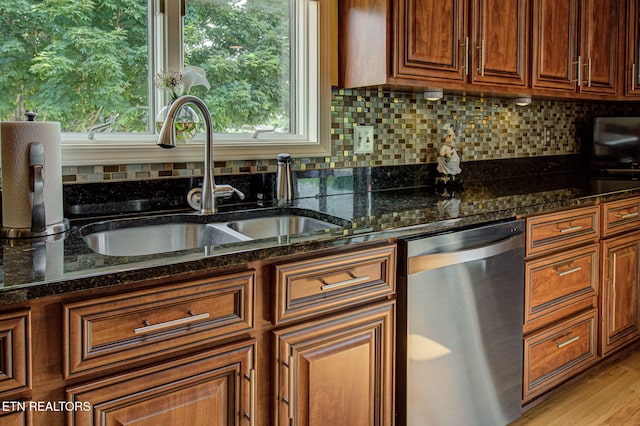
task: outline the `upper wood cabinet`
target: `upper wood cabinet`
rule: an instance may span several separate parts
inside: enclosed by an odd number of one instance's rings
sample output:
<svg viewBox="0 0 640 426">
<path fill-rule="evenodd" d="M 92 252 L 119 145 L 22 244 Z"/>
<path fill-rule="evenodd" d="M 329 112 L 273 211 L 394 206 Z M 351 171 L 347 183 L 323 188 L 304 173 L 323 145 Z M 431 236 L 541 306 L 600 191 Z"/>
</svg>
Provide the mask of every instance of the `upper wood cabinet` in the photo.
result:
<svg viewBox="0 0 640 426">
<path fill-rule="evenodd" d="M 625 89 L 626 96 L 640 96 L 640 4 L 635 0 L 629 0 L 627 13 L 626 50 Z"/>
<path fill-rule="evenodd" d="M 619 68 L 618 63 L 622 46 L 620 39 L 623 27 L 619 22 L 623 5 L 617 0 L 569 0 L 560 2 L 551 0 L 533 0 L 532 88 L 544 91 L 548 90 L 601 95 L 618 95 Z"/>
<path fill-rule="evenodd" d="M 435 0 L 427 2 L 416 0 L 340 0 L 340 39 L 339 70 L 340 84 L 344 87 L 360 87 L 390 84 L 412 86 L 459 88 L 468 84 L 511 86 L 522 88 L 528 86 L 528 75 L 530 8 L 530 0 Z"/>
<path fill-rule="evenodd" d="M 471 76 L 471 84 L 496 84 L 523 87 L 528 85 L 529 64 L 530 4 L 529 0 L 472 0 L 473 12 L 471 23 L 471 43 L 469 57 L 471 65 L 469 72 Z"/>
</svg>

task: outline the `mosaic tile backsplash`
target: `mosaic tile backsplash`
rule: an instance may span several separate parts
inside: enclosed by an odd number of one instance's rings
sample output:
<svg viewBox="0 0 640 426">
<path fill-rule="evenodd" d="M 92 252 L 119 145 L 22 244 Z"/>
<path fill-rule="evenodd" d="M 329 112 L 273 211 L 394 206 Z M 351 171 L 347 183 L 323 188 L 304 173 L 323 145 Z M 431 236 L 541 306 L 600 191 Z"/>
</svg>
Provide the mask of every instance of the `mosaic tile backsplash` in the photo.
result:
<svg viewBox="0 0 640 426">
<path fill-rule="evenodd" d="M 421 93 L 408 93 L 372 90 L 349 90 L 335 89 L 332 93 L 331 116 L 332 153 L 330 157 L 296 159 L 295 169 L 303 170 L 354 167 L 405 165 L 435 163 L 437 147 L 445 135 L 442 127 L 449 122 L 457 128 L 458 142 L 464 149 L 463 161 L 475 161 L 555 155 L 576 154 L 581 152 L 584 139 L 593 117 L 605 115 L 631 115 L 640 113 L 639 103 L 571 102 L 534 99 L 531 105 L 524 107 L 516 106 L 512 99 L 493 97 L 477 97 L 458 95 L 447 95 L 440 101 L 427 101 Z M 203 162 L 158 164 L 69 166 L 63 167 L 63 180 L 67 183 L 152 179 L 169 177 L 202 175 Z M 275 172 L 276 164 L 275 160 L 247 160 L 215 162 L 215 175 Z M 373 125 L 375 137 L 372 154 L 354 154 L 353 128 L 357 125 Z"/>
</svg>

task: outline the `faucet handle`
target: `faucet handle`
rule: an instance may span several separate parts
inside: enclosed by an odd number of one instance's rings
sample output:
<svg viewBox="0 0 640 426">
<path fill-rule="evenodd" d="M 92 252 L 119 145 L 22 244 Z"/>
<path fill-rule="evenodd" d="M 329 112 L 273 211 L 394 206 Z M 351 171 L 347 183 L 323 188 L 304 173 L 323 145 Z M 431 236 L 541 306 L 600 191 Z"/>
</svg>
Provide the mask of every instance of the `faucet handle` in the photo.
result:
<svg viewBox="0 0 640 426">
<path fill-rule="evenodd" d="M 215 185 L 214 190 L 214 197 L 219 198 L 225 199 L 231 197 L 235 193 L 241 199 L 239 200 L 244 200 L 245 194 L 239 190 L 230 185 Z"/>
</svg>

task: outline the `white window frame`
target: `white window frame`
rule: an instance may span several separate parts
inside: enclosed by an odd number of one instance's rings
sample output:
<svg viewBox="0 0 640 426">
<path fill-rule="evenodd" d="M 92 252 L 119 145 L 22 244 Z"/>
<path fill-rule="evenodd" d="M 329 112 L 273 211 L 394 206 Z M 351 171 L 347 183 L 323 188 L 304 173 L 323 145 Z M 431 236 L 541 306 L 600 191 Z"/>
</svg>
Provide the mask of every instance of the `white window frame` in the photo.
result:
<svg viewBox="0 0 640 426">
<path fill-rule="evenodd" d="M 296 14 L 295 25 L 306 27 L 303 38 L 296 41 L 297 54 L 304 58 L 303 78 L 296 78 L 294 82 L 301 89 L 296 111 L 293 115 L 301 118 L 297 123 L 298 135 L 282 135 L 261 133 L 256 140 L 250 135 L 214 135 L 214 160 L 253 160 L 273 158 L 280 152 L 287 152 L 295 157 L 320 157 L 330 155 L 331 140 L 330 127 L 331 65 L 329 48 L 333 1 L 296 0 Z M 96 165 L 164 163 L 203 161 L 203 135 L 199 134 L 193 141 L 170 150 L 162 149 L 156 146 L 156 136 L 150 135 L 95 133 L 93 140 L 89 140 L 86 133 L 62 133 L 62 165 Z M 160 36 L 164 41 L 164 45 L 154 50 L 150 63 L 150 82 L 158 69 L 179 69 L 182 65 L 181 1 L 169 0 L 148 0 L 150 10 L 155 21 L 149 31 L 149 40 L 157 40 Z M 157 91 L 150 87 L 150 101 L 158 108 L 167 101 L 157 96 Z M 160 13 L 160 2 L 165 2 L 165 13 Z M 296 33 L 301 34 L 299 26 Z"/>
</svg>

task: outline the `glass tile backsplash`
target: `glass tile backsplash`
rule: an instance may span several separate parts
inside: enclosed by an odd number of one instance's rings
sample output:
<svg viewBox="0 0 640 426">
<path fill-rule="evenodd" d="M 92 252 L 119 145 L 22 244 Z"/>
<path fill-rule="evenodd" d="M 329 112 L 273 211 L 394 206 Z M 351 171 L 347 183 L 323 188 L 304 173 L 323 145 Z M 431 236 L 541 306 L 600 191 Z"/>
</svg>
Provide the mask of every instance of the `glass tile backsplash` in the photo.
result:
<svg viewBox="0 0 640 426">
<path fill-rule="evenodd" d="M 377 90 L 349 90 L 335 89 L 332 93 L 331 116 L 332 153 L 330 157 L 296 159 L 295 168 L 299 170 L 377 166 L 407 165 L 436 162 L 436 148 L 445 135 L 442 127 L 449 122 L 457 128 L 459 145 L 465 147 L 462 162 L 581 153 L 582 139 L 588 131 L 593 116 L 630 115 L 640 112 L 639 103 L 583 102 L 534 99 L 530 106 L 517 107 L 512 99 L 496 97 L 476 97 L 450 94 L 438 101 L 427 101 L 421 93 L 407 93 Z M 63 182 L 88 182 L 134 180 L 184 176 L 201 176 L 203 162 L 181 163 L 74 166 L 63 166 Z M 215 175 L 274 172 L 277 164 L 275 160 L 244 160 L 215 162 Z M 371 125 L 374 129 L 373 153 L 355 154 L 353 128 L 357 125 Z"/>
</svg>

